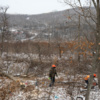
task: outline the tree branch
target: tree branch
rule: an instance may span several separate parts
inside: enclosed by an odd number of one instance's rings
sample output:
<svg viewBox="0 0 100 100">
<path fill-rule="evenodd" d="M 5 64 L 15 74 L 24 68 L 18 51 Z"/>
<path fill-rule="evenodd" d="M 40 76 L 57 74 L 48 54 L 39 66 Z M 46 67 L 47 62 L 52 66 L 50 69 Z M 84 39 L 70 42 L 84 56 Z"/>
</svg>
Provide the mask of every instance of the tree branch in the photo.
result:
<svg viewBox="0 0 100 100">
<path fill-rule="evenodd" d="M 92 1 L 96 10 L 97 7 L 96 2 L 93 0 Z"/>
</svg>

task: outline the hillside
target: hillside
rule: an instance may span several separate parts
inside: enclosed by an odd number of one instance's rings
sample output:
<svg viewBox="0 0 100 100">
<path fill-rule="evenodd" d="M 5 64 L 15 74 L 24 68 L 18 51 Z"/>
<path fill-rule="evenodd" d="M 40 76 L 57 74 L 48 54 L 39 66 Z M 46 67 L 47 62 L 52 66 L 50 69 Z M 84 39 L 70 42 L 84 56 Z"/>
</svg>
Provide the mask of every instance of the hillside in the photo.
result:
<svg viewBox="0 0 100 100">
<path fill-rule="evenodd" d="M 75 10 L 71 9 L 62 11 L 53 12 L 41 14 L 35 15 L 27 15 L 13 14 L 15 15 L 8 14 L 9 18 L 9 26 L 12 27 L 16 27 L 22 30 L 26 31 L 24 35 L 26 36 L 21 35 L 23 36 L 17 36 L 17 38 L 21 37 L 25 37 L 23 39 L 27 38 L 26 33 L 29 33 L 30 30 L 32 33 L 39 33 L 39 35 L 38 37 L 45 39 L 43 38 L 48 38 L 47 34 L 51 33 L 53 35 L 50 37 L 67 39 L 71 38 L 69 39 L 76 38 L 77 36 L 78 31 L 79 33 L 79 16 L 76 12 L 76 11 L 80 13 L 81 13 L 80 9 L 79 8 L 75 8 Z M 94 30 L 91 30 L 91 27 L 85 22 L 83 15 L 80 19 L 80 23 L 81 23 L 80 27 L 81 33 L 79 34 L 84 35 L 83 33 L 87 33 L 86 34 Z M 91 23 L 91 25 L 94 25 L 94 22 L 93 21 L 89 19 Z M 94 14 L 95 12 L 94 8 L 91 8 L 91 10 Z M 87 12 L 87 8 L 83 8 L 86 10 Z M 30 37 L 29 35 L 28 39 Z"/>
</svg>

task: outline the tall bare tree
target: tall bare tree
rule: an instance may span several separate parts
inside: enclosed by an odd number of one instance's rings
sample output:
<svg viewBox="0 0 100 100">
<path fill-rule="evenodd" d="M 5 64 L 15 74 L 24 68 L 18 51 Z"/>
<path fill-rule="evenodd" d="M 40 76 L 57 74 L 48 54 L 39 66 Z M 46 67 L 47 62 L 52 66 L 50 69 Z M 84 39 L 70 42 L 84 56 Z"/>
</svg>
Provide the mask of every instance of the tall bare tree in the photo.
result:
<svg viewBox="0 0 100 100">
<path fill-rule="evenodd" d="M 7 11 L 9 7 L 0 7 L 0 23 L 1 37 L 1 54 L 2 54 L 4 46 L 4 40 L 6 36 L 7 38 L 8 30 L 8 20 Z"/>
</svg>

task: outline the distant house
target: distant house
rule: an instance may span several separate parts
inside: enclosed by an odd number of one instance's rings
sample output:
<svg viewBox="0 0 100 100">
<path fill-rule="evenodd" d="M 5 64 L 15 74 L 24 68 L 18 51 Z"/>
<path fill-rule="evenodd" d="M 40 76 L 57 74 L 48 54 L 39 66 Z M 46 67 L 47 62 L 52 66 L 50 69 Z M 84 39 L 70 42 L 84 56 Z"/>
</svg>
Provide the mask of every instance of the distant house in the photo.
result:
<svg viewBox="0 0 100 100">
<path fill-rule="evenodd" d="M 18 31 L 18 30 L 14 28 L 9 28 L 9 31 L 12 33 L 16 33 L 17 35 Z"/>
<path fill-rule="evenodd" d="M 15 28 L 9 28 L 9 30 L 11 33 L 18 34 L 23 34 L 24 33 L 21 29 Z"/>
</svg>

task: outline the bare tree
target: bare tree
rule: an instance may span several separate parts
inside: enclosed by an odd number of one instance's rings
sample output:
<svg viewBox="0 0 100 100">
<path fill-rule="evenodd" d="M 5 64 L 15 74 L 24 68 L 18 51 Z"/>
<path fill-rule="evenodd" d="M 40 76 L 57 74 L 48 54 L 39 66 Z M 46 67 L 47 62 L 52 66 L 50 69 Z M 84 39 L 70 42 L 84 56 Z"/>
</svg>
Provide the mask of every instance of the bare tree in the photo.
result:
<svg viewBox="0 0 100 100">
<path fill-rule="evenodd" d="M 0 23 L 1 37 L 1 43 L 2 41 L 1 48 L 1 54 L 2 54 L 4 46 L 3 43 L 4 45 L 4 40 L 8 32 L 8 20 L 7 11 L 9 7 L 0 7 Z"/>
</svg>

